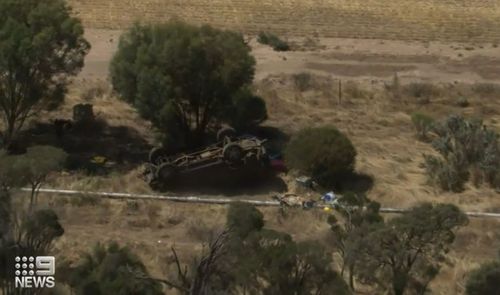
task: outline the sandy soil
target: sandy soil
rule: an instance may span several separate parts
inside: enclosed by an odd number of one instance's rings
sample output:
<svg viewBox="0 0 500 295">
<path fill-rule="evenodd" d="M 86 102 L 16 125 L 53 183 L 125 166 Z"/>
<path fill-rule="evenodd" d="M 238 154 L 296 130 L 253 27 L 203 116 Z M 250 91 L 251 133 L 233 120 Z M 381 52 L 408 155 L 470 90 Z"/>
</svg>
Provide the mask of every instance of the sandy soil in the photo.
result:
<svg viewBox="0 0 500 295">
<path fill-rule="evenodd" d="M 396 72 L 403 79 L 414 80 L 456 82 L 468 82 L 493 81 L 500 82 L 500 50 L 492 45 L 475 45 L 452 43 L 428 42 L 413 42 L 378 40 L 324 38 L 320 39 L 298 38 L 292 38 L 288 40 L 302 50 L 277 53 L 269 47 L 258 44 L 252 37 L 250 43 L 258 63 L 255 79 L 259 80 L 273 74 L 292 73 L 307 71 L 343 78 L 370 80 L 390 79 Z M 108 71 L 108 63 L 116 49 L 119 39 L 120 31 L 88 29 L 86 35 L 92 45 L 92 49 L 86 60 L 86 65 L 80 77 L 91 78 L 106 78 Z"/>
<path fill-rule="evenodd" d="M 413 81 L 430 81 L 446 89 L 459 93 L 458 85 L 480 82 L 500 82 L 500 50 L 492 47 L 476 48 L 464 44 L 416 43 L 393 41 L 342 39 L 323 39 L 313 42 L 302 39 L 290 39 L 300 50 L 278 53 L 251 40 L 257 63 L 255 89 L 267 102 L 271 119 L 265 125 L 278 128 L 288 134 L 306 126 L 333 124 L 350 136 L 358 151 L 357 170 L 375 178 L 374 186 L 367 194 L 384 206 L 407 207 L 422 201 L 456 203 L 466 210 L 489 211 L 500 212 L 499 193 L 487 188 L 468 186 L 466 191 L 459 194 L 443 193 L 427 184 L 422 165 L 422 153 L 433 153 L 429 144 L 417 140 L 411 122 L 410 113 L 417 110 L 427 112 L 438 118 L 454 113 L 481 116 L 487 124 L 500 130 L 500 101 L 498 96 L 486 99 L 472 93 L 469 98 L 470 106 L 463 108 L 456 106 L 453 97 L 444 94 L 434 98 L 429 104 L 419 105 L 408 99 L 399 101 L 389 98 L 384 86 L 391 81 L 397 72 L 403 84 Z M 150 270 L 157 276 L 165 275 L 170 246 L 176 244 L 184 257 L 191 257 L 211 231 L 224 223 L 225 207 L 143 202 L 137 208 L 129 202 L 103 201 L 95 203 L 47 198 L 45 203 L 58 211 L 67 233 L 57 245 L 57 250 L 74 259 L 80 250 L 87 250 L 94 242 L 114 240 L 128 244 L 145 260 Z M 469 226 L 459 233 L 457 243 L 449 257 L 450 261 L 433 284 L 434 294 L 460 294 L 464 292 L 464 278 L 466 271 L 491 258 L 500 246 L 500 224 L 497 220 L 474 219 Z M 80 94 L 84 88 L 106 80 L 108 64 L 117 46 L 120 31 L 88 30 L 87 35 L 93 47 L 87 58 L 85 67 L 75 83 L 61 114 L 69 116 L 72 104 L 81 101 Z M 268 226 L 292 233 L 298 239 L 313 239 L 327 243 L 328 227 L 323 213 L 297 212 L 286 219 L 279 218 L 276 209 L 264 209 Z M 83 189 L 150 192 L 149 188 L 137 178 L 140 168 L 136 168 L 125 173 L 93 178 L 77 175 L 62 176 L 51 184 L 59 186 Z M 112 125 L 132 127 L 150 143 L 154 140 L 149 131 L 150 125 L 139 118 L 131 108 L 108 94 L 92 102 L 102 118 Z M 312 89 L 298 90 L 292 75 L 303 72 L 311 73 L 313 78 Z M 337 93 L 338 79 L 343 81 L 345 97 L 340 102 Z M 245 197 L 268 198 L 269 194 L 245 195 Z"/>
</svg>

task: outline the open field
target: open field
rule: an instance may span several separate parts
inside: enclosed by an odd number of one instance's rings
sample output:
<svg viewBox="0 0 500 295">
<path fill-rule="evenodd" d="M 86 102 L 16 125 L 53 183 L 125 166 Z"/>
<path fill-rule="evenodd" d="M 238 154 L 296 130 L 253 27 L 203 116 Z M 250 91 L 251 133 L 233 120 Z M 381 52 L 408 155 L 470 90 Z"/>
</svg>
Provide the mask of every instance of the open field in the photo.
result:
<svg viewBox="0 0 500 295">
<path fill-rule="evenodd" d="M 290 39 L 298 50 L 278 53 L 252 40 L 253 53 L 258 61 L 254 90 L 266 100 L 270 118 L 264 125 L 289 135 L 306 126 L 333 124 L 350 137 L 358 151 L 357 171 L 374 178 L 373 186 L 368 190 L 368 196 L 388 207 L 408 207 L 422 201 L 455 203 L 465 210 L 500 212 L 500 193 L 488 188 L 469 185 L 463 193 L 444 193 L 426 183 L 422 153 L 433 153 L 430 144 L 417 140 L 410 116 L 413 111 L 425 112 L 437 119 L 453 114 L 482 117 L 489 127 L 500 131 L 500 87 L 485 83 L 500 83 L 500 51 L 491 44 L 483 45 L 433 42 L 429 43 L 352 39 L 316 38 L 312 41 L 297 36 Z M 158 278 L 166 274 L 171 245 L 175 245 L 182 257 L 192 257 L 212 232 L 224 225 L 226 210 L 224 206 L 176 204 L 153 201 L 120 201 L 91 198 L 69 199 L 42 195 L 42 206 L 51 206 L 59 215 L 66 232 L 56 246 L 57 253 L 75 260 L 80 250 L 88 250 L 94 243 L 114 240 L 128 245 L 143 258 L 150 271 Z M 82 73 L 74 82 L 65 104 L 59 110 L 40 117 L 46 122 L 54 118 L 70 118 L 72 105 L 82 102 L 92 103 L 97 116 L 107 122 L 101 138 L 89 139 L 87 157 L 103 155 L 117 163 L 107 175 L 91 176 L 80 173 L 64 173 L 53 177 L 48 186 L 74 189 L 148 193 L 152 191 L 139 177 L 142 162 L 155 140 L 150 124 L 139 117 L 131 107 L 117 99 L 107 84 L 107 66 L 117 45 L 119 31 L 89 30 L 87 34 L 93 46 Z M 464 276 L 467 271 L 494 256 L 500 247 L 500 221 L 474 218 L 459 234 L 447 265 L 432 284 L 433 294 L 463 294 Z M 296 211 L 284 218 L 275 207 L 262 209 L 269 227 L 288 232 L 299 240 L 313 239 L 328 245 L 328 227 L 325 213 Z M 403 88 L 411 82 L 429 83 L 435 90 L 429 100 L 421 101 L 406 90 L 397 99 L 389 89 L 397 73 Z M 244 192 L 235 197 L 266 199 L 277 191 L 270 189 L 259 193 Z M 281 175 L 282 182 L 293 191 L 293 175 Z M 457 102 L 460 97 L 467 97 L 468 106 L 460 106 Z M 342 99 L 339 98 L 338 80 L 342 80 Z M 87 95 L 93 88 L 98 95 Z"/>
<path fill-rule="evenodd" d="M 219 27 L 239 30 L 245 33 L 253 33 L 263 30 L 267 30 L 292 36 L 311 36 L 315 34 L 324 37 L 373 38 L 400 40 L 418 40 L 469 41 L 493 43 L 500 41 L 500 7 L 495 0 L 397 0 L 391 1 L 379 0 L 209 0 L 71 0 L 69 2 L 88 27 L 99 28 L 124 28 L 136 21 L 155 22 L 163 21 L 173 18 L 181 19 L 194 23 L 208 23 Z"/>
</svg>

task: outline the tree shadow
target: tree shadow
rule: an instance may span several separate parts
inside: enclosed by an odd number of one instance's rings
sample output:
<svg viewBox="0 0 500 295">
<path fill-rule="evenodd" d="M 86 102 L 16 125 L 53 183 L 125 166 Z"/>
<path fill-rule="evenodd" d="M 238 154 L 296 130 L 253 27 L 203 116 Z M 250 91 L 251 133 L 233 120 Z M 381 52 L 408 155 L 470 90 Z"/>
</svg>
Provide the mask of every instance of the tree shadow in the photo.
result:
<svg viewBox="0 0 500 295">
<path fill-rule="evenodd" d="M 204 195 L 214 195 L 235 196 L 245 194 L 263 194 L 287 191 L 287 185 L 276 173 L 269 168 L 265 167 L 245 167 L 233 169 L 225 165 L 207 168 L 198 171 L 180 175 L 171 183 L 157 189 L 163 192 L 167 191 L 178 194 L 183 194 L 194 193 Z"/>
<path fill-rule="evenodd" d="M 275 127 L 269 126 L 258 126 L 253 128 L 248 132 L 253 135 L 263 139 L 267 139 L 266 147 L 271 155 L 274 153 L 282 154 L 284 150 L 290 139 L 290 136 L 279 129 Z"/>
<path fill-rule="evenodd" d="M 334 185 L 335 189 L 340 192 L 349 192 L 362 193 L 366 193 L 372 189 L 374 184 L 374 178 L 368 174 L 354 172 L 340 176 Z"/>
<path fill-rule="evenodd" d="M 107 174 L 113 171 L 128 171 L 143 163 L 147 155 L 152 146 L 135 129 L 125 126 L 113 126 L 109 125 L 104 121 L 98 119 L 91 123 L 78 125 L 69 127 L 61 134 L 57 132 L 53 123 L 38 123 L 31 128 L 25 131 L 19 136 L 25 146 L 42 145 L 49 145 L 58 147 L 64 150 L 68 153 L 68 170 L 86 170 L 92 173 Z M 93 160 L 97 157 L 101 158 L 102 163 L 94 163 Z"/>
</svg>

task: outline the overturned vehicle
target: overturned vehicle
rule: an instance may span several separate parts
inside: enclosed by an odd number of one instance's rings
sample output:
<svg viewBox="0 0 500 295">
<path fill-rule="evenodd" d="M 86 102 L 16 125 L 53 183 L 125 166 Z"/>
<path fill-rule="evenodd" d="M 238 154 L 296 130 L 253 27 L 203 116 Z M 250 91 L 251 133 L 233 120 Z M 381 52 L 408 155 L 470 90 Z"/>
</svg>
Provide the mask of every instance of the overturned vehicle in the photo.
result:
<svg viewBox="0 0 500 295">
<path fill-rule="evenodd" d="M 144 179 L 151 185 L 167 185 L 171 183 L 179 176 L 213 168 L 221 167 L 231 169 L 244 169 L 249 166 L 264 166 L 269 165 L 269 159 L 264 144 L 266 141 L 253 136 L 236 136 L 234 130 L 230 129 L 222 129 L 217 135 L 217 142 L 214 144 L 189 153 L 183 153 L 171 156 L 163 154 L 161 147 L 152 149 L 149 155 L 149 161 L 146 165 L 144 173 Z"/>
</svg>

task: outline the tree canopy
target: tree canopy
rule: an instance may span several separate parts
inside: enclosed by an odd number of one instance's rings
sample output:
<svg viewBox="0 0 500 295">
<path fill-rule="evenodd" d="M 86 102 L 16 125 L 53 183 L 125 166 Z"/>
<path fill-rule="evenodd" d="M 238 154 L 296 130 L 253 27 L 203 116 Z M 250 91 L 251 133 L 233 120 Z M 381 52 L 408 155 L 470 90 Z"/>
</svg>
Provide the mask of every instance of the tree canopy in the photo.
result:
<svg viewBox="0 0 500 295">
<path fill-rule="evenodd" d="M 64 0 L 0 0 L 0 113 L 7 129 L 3 131 L 3 140 L 6 144 L 10 144 L 14 136 L 23 126 L 27 118 L 35 114 L 34 108 L 57 103 L 63 99 L 65 93 L 68 76 L 75 75 L 83 67 L 84 58 L 90 47 L 89 43 L 83 37 L 83 28 L 80 20 L 72 16 L 70 9 Z"/>
<path fill-rule="evenodd" d="M 4 152 L 0 153 L 0 185 L 11 186 L 30 185 L 31 189 L 30 207 L 34 205 L 36 195 L 40 187 L 50 173 L 62 169 L 67 160 L 67 154 L 61 149 L 50 146 L 36 146 L 28 148 L 26 154 L 16 155 L 9 155 Z"/>
<path fill-rule="evenodd" d="M 70 285 L 77 295 L 133 294 L 155 295 L 163 294 L 161 286 L 159 283 L 149 280 L 145 280 L 134 276 L 134 272 L 146 273 L 145 267 L 138 257 L 132 253 L 125 247 L 121 247 L 116 243 L 111 243 L 108 245 L 96 244 L 91 252 L 82 254 L 81 258 L 74 267 L 65 266 L 64 272 L 65 274 L 64 281 Z"/>
<path fill-rule="evenodd" d="M 265 118 L 265 105 L 261 99 L 253 95 L 247 90 L 254 77 L 255 60 L 250 54 L 250 49 L 240 34 L 230 31 L 219 30 L 206 25 L 199 27 L 176 21 L 154 25 L 136 25 L 121 36 L 118 51 L 111 62 L 110 73 L 113 86 L 123 100 L 133 105 L 143 117 L 149 120 L 167 137 L 166 142 L 182 145 L 197 145 L 202 142 L 208 126 L 213 123 L 221 122 L 236 123 L 241 126 L 259 122 Z M 242 117 L 236 118 L 232 115 L 236 112 Z"/>
<path fill-rule="evenodd" d="M 321 185 L 330 188 L 346 175 L 352 173 L 355 165 L 356 151 L 349 138 L 334 127 L 326 126 L 328 127 L 307 128 L 298 132 L 292 139 L 288 145 L 285 152 L 285 159 L 288 165 L 292 168 L 311 177 Z"/>
<path fill-rule="evenodd" d="M 359 242 L 355 244 L 359 263 L 363 266 L 357 274 L 361 281 L 378 285 L 384 289 L 392 289 L 395 295 L 403 295 L 408 288 L 421 294 L 427 290 L 429 282 L 436 276 L 448 250 L 455 238 L 455 231 L 468 223 L 467 216 L 454 205 L 448 204 L 440 204 L 434 205 L 425 203 L 414 207 L 408 212 L 385 223 L 376 223 L 367 234 L 359 237 Z"/>
</svg>

